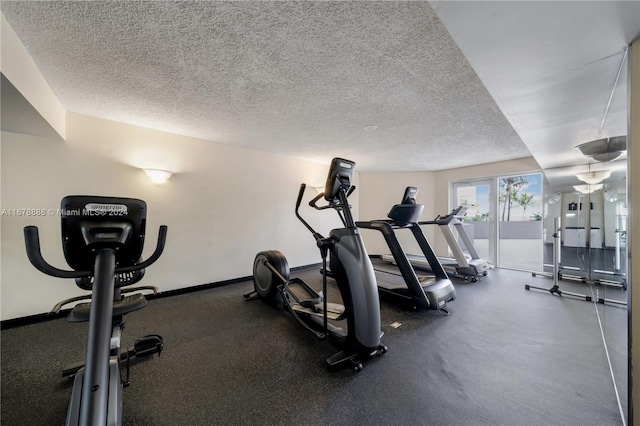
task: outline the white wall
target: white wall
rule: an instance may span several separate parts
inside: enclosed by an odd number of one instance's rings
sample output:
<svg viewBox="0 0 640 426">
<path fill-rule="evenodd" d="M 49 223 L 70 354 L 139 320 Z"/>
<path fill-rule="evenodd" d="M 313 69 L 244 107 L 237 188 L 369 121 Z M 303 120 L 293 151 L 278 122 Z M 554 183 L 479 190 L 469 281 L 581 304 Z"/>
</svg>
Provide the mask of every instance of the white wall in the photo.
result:
<svg viewBox="0 0 640 426">
<path fill-rule="evenodd" d="M 68 112 L 66 126 L 67 138 L 65 142 L 25 135 L 1 132 L 1 209 L 31 208 L 56 209 L 65 195 L 103 195 L 141 198 L 148 203 L 147 242 L 143 256 L 148 257 L 155 246 L 158 226 L 164 224 L 169 226 L 167 245 L 163 256 L 148 270 L 143 283 L 157 286 L 162 290 L 170 290 L 252 275 L 252 260 L 259 250 L 278 249 L 286 254 L 292 267 L 320 262 L 320 258 L 312 237 L 294 215 L 294 206 L 300 183 L 324 184 L 328 166 L 277 155 L 234 147 L 79 115 Z M 66 268 L 60 240 L 60 220 L 58 216 L 31 217 L 3 215 L 1 219 L 1 316 L 3 320 L 47 312 L 58 300 L 84 293 L 72 281 L 49 277 L 37 271 L 27 260 L 23 239 L 23 227 L 29 225 L 39 226 L 43 257 L 55 266 Z M 333 211 L 316 212 L 303 202 L 301 212 L 322 234 L 340 223 Z M 152 167 L 171 170 L 177 173 L 163 185 L 154 185 L 138 167 Z M 356 217 L 358 212 L 358 190 L 350 198 Z M 306 201 L 317 194 L 313 188 L 308 188 Z"/>
<path fill-rule="evenodd" d="M 314 186 L 324 184 L 327 166 L 263 152 L 253 151 L 75 114 L 67 113 L 66 141 L 3 132 L 1 142 L 2 209 L 36 208 L 57 209 L 62 197 L 74 194 L 105 195 L 141 198 L 148 203 L 148 237 L 145 257 L 152 252 L 159 224 L 169 225 L 169 235 L 165 254 L 147 273 L 145 282 L 166 291 L 251 275 L 251 267 L 254 254 L 263 249 L 279 249 L 286 254 L 292 267 L 319 262 L 318 252 L 311 237 L 292 212 L 300 182 Z M 40 227 L 43 254 L 54 266 L 65 267 L 60 241 L 59 216 L 32 217 L 3 215 L 1 219 L 1 316 L 3 320 L 46 312 L 56 301 L 83 293 L 72 282 L 45 276 L 29 265 L 25 254 L 22 230 L 25 225 L 36 225 Z M 537 171 L 534 159 L 524 159 L 439 172 L 399 173 L 363 173 L 353 181 L 359 189 L 350 197 L 355 218 L 365 220 L 385 218 L 392 205 L 399 202 L 406 186 L 419 187 L 418 202 L 426 206 L 421 219 L 427 220 L 449 211 L 448 194 L 450 180 Z M 303 202 L 302 212 L 323 233 L 340 224 L 331 211 L 315 212 Z M 140 167 L 168 169 L 177 173 L 164 185 L 155 185 L 141 172 Z M 372 231 L 362 231 L 369 254 L 388 253 L 383 237 Z M 424 227 L 425 234 L 440 256 L 447 253 L 446 243 L 436 227 Z M 407 252 L 416 252 L 418 248 L 409 232 L 400 231 L 399 238 Z M 315 190 L 309 187 L 307 200 L 315 195 Z"/>
</svg>

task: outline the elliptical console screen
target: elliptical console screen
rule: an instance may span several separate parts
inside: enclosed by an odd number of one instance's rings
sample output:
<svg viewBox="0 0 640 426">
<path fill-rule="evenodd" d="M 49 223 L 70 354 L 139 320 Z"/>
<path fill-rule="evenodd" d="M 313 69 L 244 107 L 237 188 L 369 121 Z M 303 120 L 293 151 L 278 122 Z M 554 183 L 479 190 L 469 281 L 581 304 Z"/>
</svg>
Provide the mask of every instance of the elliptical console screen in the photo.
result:
<svg viewBox="0 0 640 426">
<path fill-rule="evenodd" d="M 331 201 L 336 198 L 339 191 L 342 188 L 346 190 L 351 186 L 351 182 L 355 166 L 355 162 L 337 157 L 332 160 L 325 187 L 324 197 L 327 201 Z"/>
</svg>

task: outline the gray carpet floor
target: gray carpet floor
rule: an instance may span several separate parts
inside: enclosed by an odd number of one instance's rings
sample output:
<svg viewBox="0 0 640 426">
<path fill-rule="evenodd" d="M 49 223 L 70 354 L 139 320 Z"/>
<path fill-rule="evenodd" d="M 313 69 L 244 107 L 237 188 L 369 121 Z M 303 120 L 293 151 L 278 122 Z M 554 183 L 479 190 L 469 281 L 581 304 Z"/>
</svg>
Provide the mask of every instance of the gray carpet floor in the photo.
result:
<svg viewBox="0 0 640 426">
<path fill-rule="evenodd" d="M 329 373 L 324 360 L 336 351 L 327 341 L 320 341 L 297 324 L 290 315 L 258 301 L 244 301 L 242 294 L 253 287 L 250 281 L 217 288 L 151 300 L 147 308 L 127 315 L 122 346 L 131 346 L 137 337 L 151 333 L 162 334 L 166 342 L 163 354 L 131 366 L 131 386 L 124 389 L 124 425 L 524 425 L 622 425 L 594 305 L 590 303 L 524 290 L 525 283 L 550 287 L 550 281 L 523 272 L 495 269 L 482 281 L 474 283 L 455 282 L 458 298 L 449 304 L 451 315 L 445 318 L 434 311 L 408 312 L 387 301 L 381 303 L 382 326 L 390 352 L 367 363 L 360 374 L 348 369 Z M 1 424 L 6 425 L 63 425 L 73 380 L 60 377 L 62 367 L 83 358 L 86 326 L 59 319 L 1 331 Z M 321 275 L 316 268 L 293 273 L 318 289 L 321 285 Z"/>
</svg>

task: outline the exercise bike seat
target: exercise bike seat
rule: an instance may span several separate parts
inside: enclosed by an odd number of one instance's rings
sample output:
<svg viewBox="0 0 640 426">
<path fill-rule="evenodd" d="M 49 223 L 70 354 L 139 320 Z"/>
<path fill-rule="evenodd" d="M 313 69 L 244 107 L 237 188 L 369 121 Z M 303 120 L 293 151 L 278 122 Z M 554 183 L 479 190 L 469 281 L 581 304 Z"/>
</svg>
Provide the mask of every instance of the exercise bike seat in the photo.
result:
<svg viewBox="0 0 640 426">
<path fill-rule="evenodd" d="M 143 308 L 147 305 L 147 301 L 143 294 L 139 293 L 126 296 L 120 300 L 113 303 L 113 317 L 126 314 Z M 67 319 L 68 322 L 84 322 L 89 321 L 91 302 L 77 304 L 71 311 Z"/>
</svg>

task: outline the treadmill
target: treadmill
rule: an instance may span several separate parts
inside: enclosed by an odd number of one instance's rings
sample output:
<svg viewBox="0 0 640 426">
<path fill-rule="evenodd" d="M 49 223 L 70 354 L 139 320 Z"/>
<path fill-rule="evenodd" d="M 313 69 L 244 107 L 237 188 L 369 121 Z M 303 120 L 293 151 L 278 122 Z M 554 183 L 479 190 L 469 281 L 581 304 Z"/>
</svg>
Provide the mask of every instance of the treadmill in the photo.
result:
<svg viewBox="0 0 640 426">
<path fill-rule="evenodd" d="M 382 233 L 389 247 L 393 261 L 397 266 L 374 264 L 374 269 L 379 290 L 381 294 L 390 296 L 410 304 L 412 308 L 424 308 L 437 310 L 444 315 L 449 315 L 445 305 L 456 298 L 455 288 L 424 235 L 417 221 L 425 206 L 415 203 L 416 187 L 407 187 L 401 204 L 394 205 L 388 215 L 388 220 L 357 221 L 355 225 L 359 228 L 376 230 Z M 414 236 L 425 258 L 430 265 L 431 274 L 418 276 L 402 248 L 395 234 L 396 229 L 409 229 Z"/>
<path fill-rule="evenodd" d="M 475 282 L 482 277 L 487 276 L 488 270 L 493 267 L 491 263 L 484 259 L 480 258 L 468 234 L 463 226 L 463 220 L 467 208 L 464 206 L 459 206 L 449 214 L 444 216 L 438 216 L 434 221 L 420 221 L 418 225 L 435 225 L 439 226 L 454 256 L 453 258 L 449 257 L 438 257 L 441 264 L 450 275 L 462 278 L 466 281 L 470 281 Z M 425 257 L 417 255 L 407 255 L 410 261 L 414 267 L 430 269 L 430 264 Z M 463 251 L 450 226 L 453 225 L 457 231 L 460 238 L 468 251 L 468 258 Z M 392 261 L 391 257 L 387 256 L 384 260 Z"/>
</svg>

